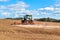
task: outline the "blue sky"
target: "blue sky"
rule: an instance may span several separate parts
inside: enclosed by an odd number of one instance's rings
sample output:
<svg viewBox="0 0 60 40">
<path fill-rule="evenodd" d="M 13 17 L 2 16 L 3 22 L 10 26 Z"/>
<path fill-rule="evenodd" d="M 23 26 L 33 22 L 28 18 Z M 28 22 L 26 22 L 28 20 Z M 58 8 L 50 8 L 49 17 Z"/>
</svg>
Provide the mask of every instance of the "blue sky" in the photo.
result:
<svg viewBox="0 0 60 40">
<path fill-rule="evenodd" d="M 31 15 L 30 14 L 34 17 L 32 18 L 42 18 L 46 17 L 44 18 L 49 17 L 57 19 L 60 19 L 60 0 L 0 0 L 0 18 L 6 18 L 10 17 L 14 18 L 18 17 L 22 17 L 27 14 Z"/>
</svg>

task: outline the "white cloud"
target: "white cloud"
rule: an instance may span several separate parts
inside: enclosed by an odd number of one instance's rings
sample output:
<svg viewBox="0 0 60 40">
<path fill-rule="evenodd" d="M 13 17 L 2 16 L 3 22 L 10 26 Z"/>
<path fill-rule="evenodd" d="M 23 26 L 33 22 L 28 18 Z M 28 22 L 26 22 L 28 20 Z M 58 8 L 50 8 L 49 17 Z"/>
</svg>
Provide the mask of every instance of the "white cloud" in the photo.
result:
<svg viewBox="0 0 60 40">
<path fill-rule="evenodd" d="M 7 0 L 0 0 L 0 2 L 5 2 L 9 0 Z"/>
<path fill-rule="evenodd" d="M 52 11 L 56 8 L 52 7 L 46 7 L 44 8 L 40 8 L 37 10 L 48 10 Z"/>
<path fill-rule="evenodd" d="M 53 12 L 54 8 L 52 7 L 47 7 L 43 9 L 48 10 L 52 10 Z"/>
<path fill-rule="evenodd" d="M 54 5 L 57 7 L 60 6 L 60 3 L 58 3 Z"/>
<path fill-rule="evenodd" d="M 38 10 L 31 10 L 31 14 L 35 15 L 39 15 L 40 14 Z"/>
<path fill-rule="evenodd" d="M 7 7 L 3 6 L 0 6 L 0 9 L 5 9 Z"/>
<path fill-rule="evenodd" d="M 22 2 L 15 3 L 17 4 L 8 5 L 7 7 L 11 10 L 18 10 L 22 11 L 29 7 L 30 6 L 25 3 L 21 1 Z"/>
<path fill-rule="evenodd" d="M 14 18 L 17 17 L 19 17 L 16 13 L 14 17 Z"/>
<path fill-rule="evenodd" d="M 8 12 L 11 14 L 15 14 L 15 17 L 20 16 L 18 15 L 24 13 L 25 11 L 27 12 L 29 11 L 26 11 L 26 8 L 28 8 L 30 6 L 25 3 L 21 1 L 19 2 L 15 3 L 17 4 L 13 4 L 6 6 L 0 6 L 0 13 L 4 15 L 8 15 L 8 13 L 4 13 L 4 12 Z M 10 11 L 11 12 L 9 12 L 9 11 Z M 20 14 L 18 14 L 18 13 L 19 13 Z"/>
<path fill-rule="evenodd" d="M 30 15 L 31 15 L 31 11 L 29 10 L 25 10 L 24 13 Z"/>
<path fill-rule="evenodd" d="M 40 8 L 37 10 L 44 10 L 44 8 Z"/>
<path fill-rule="evenodd" d="M 60 14 L 60 1 L 55 4 L 54 5 L 55 9 L 54 12 L 57 16 L 58 15 Z"/>
<path fill-rule="evenodd" d="M 2 10 L 0 10 L 0 13 L 4 11 Z"/>
<path fill-rule="evenodd" d="M 9 13 L 5 12 L 3 12 L 2 15 L 7 16 L 9 16 Z"/>
<path fill-rule="evenodd" d="M 40 14 L 47 15 L 47 13 L 45 12 L 40 12 L 42 13 Z"/>
<path fill-rule="evenodd" d="M 45 15 L 46 11 L 48 16 L 50 13 L 50 15 L 54 14 L 55 16 L 55 14 L 59 15 L 60 13 L 60 0 L 56 2 L 56 4 L 51 5 L 48 7 L 43 8 L 39 8 L 38 11 L 40 11 L 43 15 L 44 13 Z"/>
</svg>

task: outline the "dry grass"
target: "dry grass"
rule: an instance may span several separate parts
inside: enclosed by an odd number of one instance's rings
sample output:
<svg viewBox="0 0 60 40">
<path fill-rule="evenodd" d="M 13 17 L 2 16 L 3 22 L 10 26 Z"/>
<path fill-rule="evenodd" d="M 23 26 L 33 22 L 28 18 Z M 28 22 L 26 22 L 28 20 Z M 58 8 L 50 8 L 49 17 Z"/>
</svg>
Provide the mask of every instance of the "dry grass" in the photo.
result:
<svg viewBox="0 0 60 40">
<path fill-rule="evenodd" d="M 17 26 L 12 26 L 10 24 L 17 20 L 0 20 L 0 40 L 60 40 L 60 28 L 57 29 L 56 27 L 55 29 L 44 29 L 44 28 L 25 28 L 25 27 L 17 27 Z M 60 23 L 52 23 L 52 22 L 49 23 L 49 22 L 47 22 L 48 25 L 52 25 L 53 24 L 53 25 L 56 25 L 59 26 L 60 25 Z M 44 24 L 44 22 L 40 22 L 40 24 Z M 38 22 L 35 22 L 36 24 L 39 24 Z M 51 24 L 52 23 L 52 24 Z"/>
</svg>

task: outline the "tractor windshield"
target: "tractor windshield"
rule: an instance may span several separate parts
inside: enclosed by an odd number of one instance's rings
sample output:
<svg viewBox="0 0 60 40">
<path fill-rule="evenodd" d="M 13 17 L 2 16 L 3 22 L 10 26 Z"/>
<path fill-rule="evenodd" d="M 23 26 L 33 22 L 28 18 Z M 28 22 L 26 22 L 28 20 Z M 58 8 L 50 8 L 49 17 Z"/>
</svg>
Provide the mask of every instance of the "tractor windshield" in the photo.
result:
<svg viewBox="0 0 60 40">
<path fill-rule="evenodd" d="M 27 15 L 26 14 L 25 19 L 29 19 L 32 20 L 32 15 Z"/>
</svg>

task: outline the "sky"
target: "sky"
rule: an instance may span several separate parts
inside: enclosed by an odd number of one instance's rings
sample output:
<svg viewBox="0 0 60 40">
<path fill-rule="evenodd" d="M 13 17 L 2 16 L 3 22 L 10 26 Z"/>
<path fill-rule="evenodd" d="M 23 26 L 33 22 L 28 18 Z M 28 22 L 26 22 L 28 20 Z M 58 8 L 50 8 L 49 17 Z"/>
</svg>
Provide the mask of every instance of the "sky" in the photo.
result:
<svg viewBox="0 0 60 40">
<path fill-rule="evenodd" d="M 60 0 L 0 0 L 0 18 L 13 18 L 22 17 L 27 14 L 30 15 L 34 16 L 32 17 L 35 18 L 45 18 L 50 17 L 51 18 L 60 19 Z"/>
</svg>

